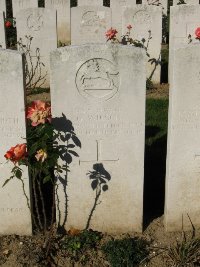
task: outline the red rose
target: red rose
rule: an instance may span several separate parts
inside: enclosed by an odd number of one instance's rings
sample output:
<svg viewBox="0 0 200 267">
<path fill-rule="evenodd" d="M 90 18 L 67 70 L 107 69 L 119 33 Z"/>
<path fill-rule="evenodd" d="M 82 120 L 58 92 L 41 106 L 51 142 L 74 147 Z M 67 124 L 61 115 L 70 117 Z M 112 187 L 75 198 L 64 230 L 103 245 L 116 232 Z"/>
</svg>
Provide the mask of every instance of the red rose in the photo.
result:
<svg viewBox="0 0 200 267">
<path fill-rule="evenodd" d="M 13 24 L 9 21 L 5 21 L 7 22 L 5 24 L 6 28 L 10 28 L 12 25 Z"/>
<path fill-rule="evenodd" d="M 200 39 L 200 27 L 198 27 L 195 31 L 196 39 Z"/>
<path fill-rule="evenodd" d="M 118 33 L 116 29 L 111 28 L 106 32 L 105 36 L 106 34 L 107 40 L 112 40 L 116 38 L 116 34 Z"/>
<path fill-rule="evenodd" d="M 15 164 L 20 160 L 24 159 L 26 157 L 27 153 L 26 148 L 27 150 L 26 144 L 18 144 L 14 147 L 11 147 L 10 150 L 8 150 L 4 156 L 7 159 L 11 161 Z"/>
</svg>

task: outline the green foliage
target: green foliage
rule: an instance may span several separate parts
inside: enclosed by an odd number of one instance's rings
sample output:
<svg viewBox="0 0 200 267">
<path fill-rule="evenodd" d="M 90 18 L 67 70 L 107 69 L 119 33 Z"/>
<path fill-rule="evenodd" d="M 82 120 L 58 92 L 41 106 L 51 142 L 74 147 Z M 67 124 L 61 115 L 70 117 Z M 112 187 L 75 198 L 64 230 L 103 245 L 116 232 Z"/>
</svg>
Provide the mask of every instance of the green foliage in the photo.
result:
<svg viewBox="0 0 200 267">
<path fill-rule="evenodd" d="M 110 263 L 112 267 L 131 267 L 138 266 L 139 263 L 145 259 L 149 255 L 147 242 L 141 239 L 133 238 L 127 238 L 120 240 L 116 240 L 110 241 L 106 244 L 102 246 L 102 249 Z"/>
<path fill-rule="evenodd" d="M 84 252 L 85 251 L 89 249 L 94 249 L 96 248 L 98 243 L 101 239 L 102 238 L 102 234 L 99 232 L 94 231 L 90 230 L 84 230 L 77 235 L 69 235 L 64 238 L 61 242 L 61 248 L 67 250 L 67 251 L 71 257 L 73 259 L 77 261 L 78 261 L 81 256 Z"/>
<path fill-rule="evenodd" d="M 168 99 L 147 99 L 146 106 L 146 129 L 147 127 L 146 136 L 146 145 L 150 145 L 154 142 L 167 134 L 168 116 Z M 155 135 L 151 134 L 152 133 L 147 130 L 155 127 L 158 128 L 158 133 L 157 131 Z"/>
</svg>

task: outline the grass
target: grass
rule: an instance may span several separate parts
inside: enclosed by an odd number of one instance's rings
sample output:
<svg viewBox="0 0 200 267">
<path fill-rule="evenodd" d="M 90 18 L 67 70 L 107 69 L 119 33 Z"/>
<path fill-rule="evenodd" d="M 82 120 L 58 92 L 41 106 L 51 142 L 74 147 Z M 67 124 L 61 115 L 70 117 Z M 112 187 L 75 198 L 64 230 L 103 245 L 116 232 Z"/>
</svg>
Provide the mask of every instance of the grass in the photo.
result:
<svg viewBox="0 0 200 267">
<path fill-rule="evenodd" d="M 168 99 L 156 99 L 150 98 L 152 99 L 147 99 L 146 106 L 146 145 L 150 146 L 151 145 L 156 141 L 158 140 L 167 134 L 168 116 Z"/>
</svg>

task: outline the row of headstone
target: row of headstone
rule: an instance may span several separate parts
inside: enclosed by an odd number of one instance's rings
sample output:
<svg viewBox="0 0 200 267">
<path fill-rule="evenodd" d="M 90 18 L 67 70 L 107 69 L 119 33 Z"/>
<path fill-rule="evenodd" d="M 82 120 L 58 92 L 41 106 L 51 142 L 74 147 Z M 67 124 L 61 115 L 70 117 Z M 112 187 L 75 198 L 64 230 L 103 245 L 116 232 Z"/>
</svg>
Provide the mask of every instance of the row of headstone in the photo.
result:
<svg viewBox="0 0 200 267">
<path fill-rule="evenodd" d="M 61 178 L 58 187 L 59 207 L 57 211 L 59 223 L 68 229 L 72 226 L 79 229 L 87 226 L 100 231 L 119 232 L 142 231 L 144 144 L 145 114 L 145 53 L 142 49 L 126 46 L 93 44 L 95 45 L 73 46 L 61 48 L 51 53 L 51 92 L 53 117 L 59 117 L 66 116 L 68 120 L 72 122 L 75 131 L 81 142 L 81 150 L 77 148 L 78 158 L 73 159 L 67 181 L 70 204 L 66 211 L 66 197 L 63 188 L 66 184 Z M 165 217 L 166 230 L 182 230 L 182 218 L 185 227 L 190 226 L 190 219 L 195 226 L 199 224 L 200 198 L 199 191 L 200 181 L 199 177 L 200 157 L 198 146 L 199 138 L 200 99 L 199 95 L 200 51 L 199 43 L 188 43 L 188 34 L 192 35 L 198 25 L 200 7 L 195 6 L 182 5 L 171 7 L 171 26 L 174 30 L 174 34 L 170 40 L 170 65 L 174 67 L 170 69 L 170 98 L 166 184 Z M 5 151 L 10 147 L 22 141 L 25 136 L 24 91 L 23 57 L 20 53 L 7 50 L 0 50 L 0 103 L 1 151 Z M 1 215 L 0 234 L 31 234 L 31 220 L 21 186 L 20 181 L 13 180 L 1 189 L 0 211 Z M 4 164 L 2 153 L 0 159 L 1 164 L 0 181 L 4 182 L 8 178 L 12 165 Z M 27 22 L 26 27 L 36 32 L 47 20 L 39 20 L 33 26 Z M 104 181 L 93 181 L 87 175 L 89 171 L 101 174 Z M 29 192 L 28 173 L 24 169 L 26 192 Z M 37 9 L 36 15 L 40 18 L 46 11 Z M 55 12 L 47 14 L 54 20 Z M 65 221 L 66 212 L 68 213 L 67 221 Z M 98 205 L 94 206 L 95 200 Z"/>
<path fill-rule="evenodd" d="M 157 6 L 138 5 L 132 8 L 124 8 L 123 13 L 122 24 L 125 31 L 127 31 L 127 25 L 134 25 L 131 34 L 131 38 L 140 40 L 145 39 L 145 45 L 147 45 L 149 38 L 148 52 L 150 56 L 147 63 L 147 78 L 152 76 L 152 80 L 155 84 L 160 82 L 160 58 L 162 35 L 162 8 Z M 22 40 L 23 44 L 26 44 L 26 40 L 25 36 L 29 36 L 33 37 L 31 48 L 31 56 L 33 61 L 37 60 L 36 53 L 36 49 L 39 48 L 41 57 L 41 61 L 47 67 L 42 70 L 47 71 L 46 82 L 42 85 L 45 87 L 49 87 L 49 61 L 48 59 L 50 51 L 57 47 L 56 18 L 56 11 L 52 9 L 42 8 L 29 9 L 25 9 L 18 12 L 16 17 L 17 27 L 17 40 Z M 100 6 L 82 6 L 78 7 L 72 8 L 71 13 L 72 26 L 71 33 L 71 45 L 78 45 L 90 43 L 106 43 L 105 32 L 113 26 L 111 19 L 111 8 Z M 61 27 L 62 22 L 60 20 L 60 37 L 64 32 L 62 31 L 63 27 L 69 35 L 69 29 L 63 26 Z M 65 26 L 67 25 L 67 21 L 65 21 Z M 123 32 L 124 35 L 127 32 Z M 41 75 L 40 71 L 38 74 Z"/>
<path fill-rule="evenodd" d="M 57 194 L 58 201 L 57 212 L 57 222 L 68 230 L 71 226 L 81 230 L 87 226 L 99 231 L 108 232 L 119 232 L 142 231 L 144 146 L 145 112 L 145 52 L 139 48 L 116 45 L 86 45 L 61 48 L 51 54 L 51 90 L 53 116 L 59 118 L 66 116 L 67 120 L 64 125 L 62 118 L 60 122 L 67 131 L 75 131 L 81 143 L 81 148 L 77 148 L 76 153 L 80 155 L 69 165 L 70 173 L 59 178 Z M 199 43 L 189 47 L 179 48 L 174 51 L 174 73 L 171 86 L 169 120 L 165 215 L 166 230 L 181 230 L 183 222 L 185 230 L 190 224 L 190 219 L 195 226 L 199 226 L 199 191 L 200 181 L 199 177 L 200 159 L 198 146 L 200 130 L 199 123 L 199 112 L 200 99 L 199 95 L 200 51 Z M 24 91 L 22 54 L 7 50 L 0 50 L 0 67 L 1 108 L 0 112 L 1 138 L 1 151 L 5 151 L 10 147 L 21 141 L 25 136 Z M 1 215 L 0 234 L 31 234 L 31 220 L 20 182 L 13 180 L 1 189 L 0 211 Z M 9 175 L 12 166 L 8 164 L 1 164 L 0 181 L 4 182 Z M 102 183 L 94 178 L 89 179 L 88 173 L 93 173 L 101 174 Z M 28 173 L 24 170 L 26 191 L 29 196 Z M 66 183 L 68 194 L 64 194 Z M 69 199 L 69 204 L 66 211 L 66 203 Z M 8 104 L 12 102 L 12 110 Z M 67 211 L 68 217 L 65 221 Z"/>
</svg>

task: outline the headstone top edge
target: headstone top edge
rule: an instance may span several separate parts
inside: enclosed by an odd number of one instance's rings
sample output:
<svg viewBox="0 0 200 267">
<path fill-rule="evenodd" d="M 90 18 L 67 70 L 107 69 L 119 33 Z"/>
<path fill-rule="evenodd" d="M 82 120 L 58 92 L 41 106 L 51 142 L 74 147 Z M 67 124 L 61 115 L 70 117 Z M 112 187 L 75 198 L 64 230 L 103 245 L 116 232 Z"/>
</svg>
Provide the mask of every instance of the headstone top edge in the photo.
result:
<svg viewBox="0 0 200 267">
<path fill-rule="evenodd" d="M 84 49 L 91 48 L 91 52 L 92 51 L 95 51 L 93 50 L 92 49 L 103 49 L 101 50 L 108 49 L 115 49 L 117 48 L 121 50 L 129 50 L 129 52 L 132 51 L 141 51 L 142 54 L 146 54 L 145 49 L 144 49 L 140 47 L 131 46 L 119 44 L 102 44 L 94 43 L 96 44 L 92 44 L 76 45 L 72 45 L 58 48 L 50 52 L 51 56 L 52 55 L 58 52 L 62 53 L 63 52 L 68 52 L 72 51 L 76 49 Z"/>
<path fill-rule="evenodd" d="M 181 4 L 183 5 L 178 5 L 170 6 L 170 12 L 174 12 L 179 10 L 183 10 L 187 9 L 188 11 L 188 9 L 193 10 L 193 9 L 197 10 L 195 9 L 200 9 L 200 5 L 190 4 Z"/>
<path fill-rule="evenodd" d="M 132 10 L 130 9 L 135 10 L 146 10 L 146 9 L 155 11 L 164 9 L 161 7 L 163 6 L 159 6 L 144 4 L 138 4 L 134 6 L 126 5 L 128 6 L 122 6 L 123 10 Z"/>
<path fill-rule="evenodd" d="M 8 53 L 12 54 L 19 55 L 21 56 L 25 54 L 24 53 L 16 50 L 6 49 L 0 48 L 0 54 L 2 52 L 10 54 Z"/>
</svg>

